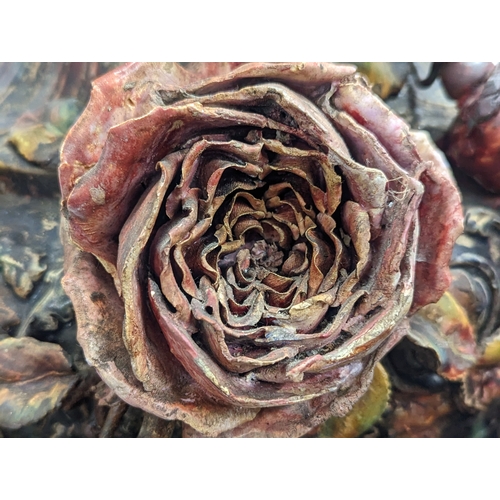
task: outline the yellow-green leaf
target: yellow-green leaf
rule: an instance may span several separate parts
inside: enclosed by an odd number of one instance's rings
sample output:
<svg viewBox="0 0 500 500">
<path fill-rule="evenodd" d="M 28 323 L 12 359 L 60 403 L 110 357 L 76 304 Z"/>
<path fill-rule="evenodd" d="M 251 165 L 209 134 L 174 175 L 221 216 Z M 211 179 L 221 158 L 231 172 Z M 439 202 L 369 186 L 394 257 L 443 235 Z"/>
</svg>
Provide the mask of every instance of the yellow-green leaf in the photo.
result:
<svg viewBox="0 0 500 500">
<path fill-rule="evenodd" d="M 364 395 L 354 406 L 349 414 L 343 418 L 333 417 L 326 421 L 319 430 L 318 437 L 329 438 L 341 438 L 358 437 L 376 423 L 386 409 L 390 395 L 390 384 L 388 375 L 382 365 L 378 363 L 375 368 L 372 382 L 368 390 Z"/>
</svg>

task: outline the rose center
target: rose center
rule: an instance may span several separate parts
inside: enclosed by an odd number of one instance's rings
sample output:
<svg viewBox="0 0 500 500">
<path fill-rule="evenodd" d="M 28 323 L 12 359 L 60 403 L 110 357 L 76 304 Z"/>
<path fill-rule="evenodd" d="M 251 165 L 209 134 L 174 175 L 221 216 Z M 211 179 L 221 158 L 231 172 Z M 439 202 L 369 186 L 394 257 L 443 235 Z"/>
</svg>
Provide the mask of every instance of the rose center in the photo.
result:
<svg viewBox="0 0 500 500">
<path fill-rule="evenodd" d="M 244 275 L 248 273 L 252 267 L 257 270 L 264 270 L 276 272 L 283 263 L 284 259 L 284 253 L 278 247 L 275 242 L 269 242 L 263 239 L 247 241 L 243 246 L 220 259 L 219 264 L 220 268 L 225 268 L 233 266 L 237 261 Z"/>
<path fill-rule="evenodd" d="M 284 255 L 282 251 L 280 251 L 274 242 L 269 243 L 264 240 L 259 240 L 254 242 L 253 242 L 250 251 L 251 258 L 257 266 L 263 267 L 269 270 L 275 271 L 283 262 Z"/>
</svg>

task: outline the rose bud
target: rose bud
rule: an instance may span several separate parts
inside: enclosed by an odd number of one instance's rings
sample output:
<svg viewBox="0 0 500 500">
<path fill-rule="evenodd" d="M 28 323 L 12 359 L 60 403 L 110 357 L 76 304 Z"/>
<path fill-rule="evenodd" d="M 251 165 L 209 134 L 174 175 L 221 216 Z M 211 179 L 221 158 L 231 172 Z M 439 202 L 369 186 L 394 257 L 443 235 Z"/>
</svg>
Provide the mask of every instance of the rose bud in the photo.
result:
<svg viewBox="0 0 500 500">
<path fill-rule="evenodd" d="M 471 176 L 482 186 L 489 191 L 496 193 L 500 193 L 500 67 L 489 63 L 447 63 L 441 70 L 441 77 L 446 88 L 451 96 L 458 99 L 459 114 L 446 139 L 446 153 L 456 165 L 466 173 Z"/>
<path fill-rule="evenodd" d="M 407 332 L 407 315 L 438 299 L 450 284 L 449 261 L 453 244 L 462 227 L 460 197 L 445 163 L 425 135 L 415 133 L 375 95 L 353 66 L 312 63 L 201 64 L 181 66 L 176 64 L 127 64 L 96 80 L 88 107 L 65 139 L 59 173 L 63 200 L 63 239 L 66 251 L 64 287 L 75 307 L 79 340 L 89 361 L 105 381 L 123 400 L 159 417 L 183 421 L 186 436 L 255 437 L 302 436 L 332 416 L 344 416 L 369 387 L 377 361 Z"/>
</svg>

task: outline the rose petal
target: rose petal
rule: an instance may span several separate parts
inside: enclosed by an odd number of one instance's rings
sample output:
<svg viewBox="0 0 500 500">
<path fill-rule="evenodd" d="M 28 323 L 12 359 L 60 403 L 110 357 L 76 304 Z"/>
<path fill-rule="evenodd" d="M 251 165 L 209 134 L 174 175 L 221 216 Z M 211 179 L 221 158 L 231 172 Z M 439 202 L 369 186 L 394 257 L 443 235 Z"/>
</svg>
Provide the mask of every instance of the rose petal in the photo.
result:
<svg viewBox="0 0 500 500">
<path fill-rule="evenodd" d="M 412 132 L 412 136 L 422 157 L 426 161 L 432 162 L 421 176 L 421 181 L 425 188 L 419 210 L 419 217 L 421 221 L 425 221 L 421 225 L 417 256 L 414 300 L 410 314 L 426 304 L 436 302 L 448 288 L 451 282 L 451 277 L 449 266 L 454 243 L 463 230 L 463 214 L 460 194 L 457 190 L 446 160 L 433 145 L 427 133 L 421 132 Z"/>
</svg>

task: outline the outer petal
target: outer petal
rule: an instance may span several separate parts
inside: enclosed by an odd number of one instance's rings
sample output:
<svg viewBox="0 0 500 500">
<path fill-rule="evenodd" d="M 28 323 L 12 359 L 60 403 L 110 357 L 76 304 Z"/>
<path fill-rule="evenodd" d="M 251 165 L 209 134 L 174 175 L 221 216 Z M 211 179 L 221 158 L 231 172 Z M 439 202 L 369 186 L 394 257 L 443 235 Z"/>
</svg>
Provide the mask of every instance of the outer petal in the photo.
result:
<svg viewBox="0 0 500 500">
<path fill-rule="evenodd" d="M 419 217 L 422 222 L 421 226 L 417 256 L 414 299 L 410 314 L 427 304 L 437 302 L 442 295 L 448 288 L 451 282 L 451 277 L 449 265 L 453 248 L 455 241 L 463 231 L 463 216 L 460 193 L 457 189 L 448 164 L 443 154 L 438 152 L 427 133 L 413 131 L 412 136 L 423 160 L 429 162 L 420 179 L 425 188 L 419 211 Z"/>
<path fill-rule="evenodd" d="M 196 78 L 175 63 L 128 63 L 114 70 L 94 81 L 90 102 L 81 117 L 68 134 L 62 147 L 60 168 L 59 172 L 63 199 L 65 199 L 81 175 L 97 163 L 100 156 L 110 128 L 125 121 L 146 114 L 160 104 L 161 100 L 155 92 L 157 90 L 178 91 Z"/>
<path fill-rule="evenodd" d="M 311 96 L 320 88 L 325 85 L 330 86 L 341 81 L 345 77 L 352 75 L 356 72 L 356 67 L 348 64 L 344 65 L 327 63 L 250 63 L 239 67 L 227 74 L 205 80 L 192 86 L 188 90 L 198 95 L 210 93 L 215 90 L 220 91 L 228 86 L 233 87 L 237 86 L 240 80 L 259 79 L 266 79 L 285 83 L 288 87 Z"/>
</svg>

